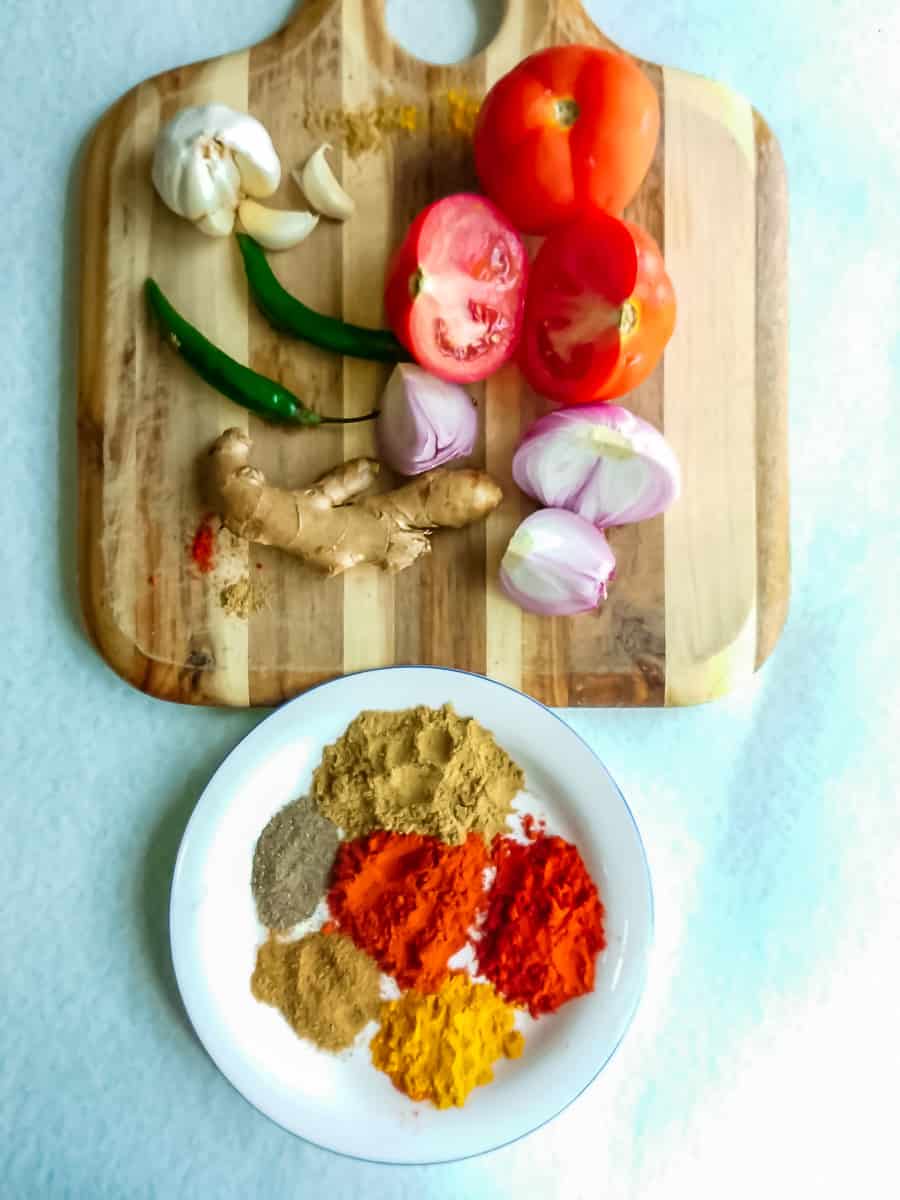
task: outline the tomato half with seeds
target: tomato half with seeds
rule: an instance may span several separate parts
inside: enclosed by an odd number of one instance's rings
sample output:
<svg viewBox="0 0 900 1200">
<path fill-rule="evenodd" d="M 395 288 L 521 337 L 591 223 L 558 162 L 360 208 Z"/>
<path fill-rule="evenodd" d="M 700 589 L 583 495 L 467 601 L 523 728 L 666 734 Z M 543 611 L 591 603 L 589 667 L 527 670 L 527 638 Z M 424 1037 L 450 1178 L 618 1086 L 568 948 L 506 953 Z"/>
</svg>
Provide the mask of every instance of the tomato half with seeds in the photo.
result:
<svg viewBox="0 0 900 1200">
<path fill-rule="evenodd" d="M 522 232 L 543 234 L 582 213 L 604 210 L 619 216 L 640 187 L 653 159 L 660 126 L 659 102 L 654 86 L 632 59 L 620 53 L 582 45 L 549 48 L 528 57 L 495 84 L 484 100 L 475 129 L 475 163 L 482 187 Z"/>
<path fill-rule="evenodd" d="M 515 355 L 519 340 L 524 309 L 528 261 L 523 241 L 504 215 L 488 200 L 476 194 L 456 194 L 433 203 L 418 215 L 389 266 L 385 294 L 386 314 L 393 331 L 422 367 L 444 379 L 464 383 L 485 379 Z"/>
<path fill-rule="evenodd" d="M 576 221 L 547 236 L 532 266 L 521 351 L 522 370 L 530 385 L 539 393 L 564 405 L 619 398 L 639 385 L 654 370 L 673 331 L 676 317 L 676 297 L 655 239 L 638 226 L 602 213 Z"/>
</svg>

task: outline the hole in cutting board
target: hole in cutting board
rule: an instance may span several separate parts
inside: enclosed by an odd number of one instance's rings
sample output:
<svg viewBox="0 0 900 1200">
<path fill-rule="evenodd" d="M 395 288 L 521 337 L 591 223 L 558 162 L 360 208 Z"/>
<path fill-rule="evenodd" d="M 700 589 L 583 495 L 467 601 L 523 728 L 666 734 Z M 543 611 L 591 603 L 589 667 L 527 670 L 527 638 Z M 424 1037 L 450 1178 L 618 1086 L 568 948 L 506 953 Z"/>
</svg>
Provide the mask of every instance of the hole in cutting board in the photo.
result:
<svg viewBox="0 0 900 1200">
<path fill-rule="evenodd" d="M 493 40 L 502 23 L 505 7 L 504 0 L 430 0 L 427 5 L 420 0 L 386 0 L 386 25 L 391 36 L 404 50 L 422 60 L 437 64 L 451 64 L 481 51 Z"/>
</svg>

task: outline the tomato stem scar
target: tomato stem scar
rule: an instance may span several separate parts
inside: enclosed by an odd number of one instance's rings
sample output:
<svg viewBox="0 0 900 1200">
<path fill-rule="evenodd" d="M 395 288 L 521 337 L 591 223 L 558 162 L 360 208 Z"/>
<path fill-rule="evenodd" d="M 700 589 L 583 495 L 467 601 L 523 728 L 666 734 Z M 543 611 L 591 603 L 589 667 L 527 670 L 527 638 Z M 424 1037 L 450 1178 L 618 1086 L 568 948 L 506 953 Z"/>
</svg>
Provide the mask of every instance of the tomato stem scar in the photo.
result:
<svg viewBox="0 0 900 1200">
<path fill-rule="evenodd" d="M 555 103 L 555 118 L 559 125 L 565 128 L 571 127 L 579 117 L 580 113 L 580 109 L 578 104 L 574 98 L 570 97 L 558 98 Z"/>
<path fill-rule="evenodd" d="M 622 307 L 619 320 L 619 331 L 622 336 L 626 336 L 632 333 L 639 323 L 639 308 L 637 303 L 633 298 L 626 301 Z"/>
</svg>

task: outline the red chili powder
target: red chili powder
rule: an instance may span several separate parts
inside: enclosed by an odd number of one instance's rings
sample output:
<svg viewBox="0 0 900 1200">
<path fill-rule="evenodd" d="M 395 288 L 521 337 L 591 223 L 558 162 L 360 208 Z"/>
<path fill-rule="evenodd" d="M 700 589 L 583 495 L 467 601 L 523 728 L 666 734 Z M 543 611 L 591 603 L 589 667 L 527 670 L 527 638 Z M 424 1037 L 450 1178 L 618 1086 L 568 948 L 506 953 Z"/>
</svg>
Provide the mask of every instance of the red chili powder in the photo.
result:
<svg viewBox="0 0 900 1200">
<path fill-rule="evenodd" d="M 535 818 L 531 813 L 525 813 L 521 822 L 524 835 L 530 840 L 534 840 L 545 832 L 546 828 L 546 818 Z"/>
<path fill-rule="evenodd" d="M 561 838 L 535 831 L 533 823 L 528 831 L 531 839 L 526 845 L 507 837 L 494 838 L 492 860 L 497 869 L 486 917 L 477 947 L 478 968 L 509 1002 L 528 1008 L 532 1016 L 554 1011 L 564 1002 L 594 989 L 596 954 L 606 946 L 603 925 L 604 910 L 595 886 L 576 847 Z"/>
<path fill-rule="evenodd" d="M 190 557 L 200 572 L 204 574 L 209 573 L 215 565 L 215 532 L 212 515 L 206 515 L 198 526 L 193 538 L 190 549 Z"/>
<path fill-rule="evenodd" d="M 430 836 L 379 831 L 341 844 L 333 869 L 328 903 L 340 929 L 379 963 L 383 970 L 394 976 L 401 988 L 413 987 L 422 992 L 435 992 L 448 975 L 448 960 L 465 945 L 468 932 L 484 899 L 483 874 L 490 860 L 482 837 L 471 833 L 462 845 L 452 846 Z"/>
</svg>

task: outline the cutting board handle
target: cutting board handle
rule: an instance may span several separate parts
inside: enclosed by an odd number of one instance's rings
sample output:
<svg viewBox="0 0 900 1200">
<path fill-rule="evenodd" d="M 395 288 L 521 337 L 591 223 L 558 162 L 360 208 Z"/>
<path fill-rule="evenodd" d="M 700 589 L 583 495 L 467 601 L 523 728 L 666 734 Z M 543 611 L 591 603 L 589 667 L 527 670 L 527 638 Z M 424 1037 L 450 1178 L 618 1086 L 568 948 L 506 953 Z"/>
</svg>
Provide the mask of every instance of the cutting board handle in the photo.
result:
<svg viewBox="0 0 900 1200">
<path fill-rule="evenodd" d="M 549 42 L 548 29 L 553 24 L 558 34 L 552 41 L 576 42 L 585 39 L 594 44 L 600 39 L 613 49 L 617 48 L 598 28 L 579 0 L 504 0 L 504 12 L 497 30 L 489 44 L 481 49 L 475 57 L 501 50 L 507 41 L 514 42 L 521 48 L 523 27 L 531 31 L 530 40 L 535 50 Z M 342 0 L 307 0 L 300 4 L 288 21 L 286 29 L 292 40 L 301 41 L 311 37 Z M 364 0 L 367 17 L 379 28 L 379 35 L 393 46 L 395 54 L 417 62 L 416 57 L 397 43 L 389 32 L 386 17 L 386 0 Z"/>
</svg>

